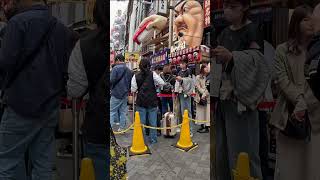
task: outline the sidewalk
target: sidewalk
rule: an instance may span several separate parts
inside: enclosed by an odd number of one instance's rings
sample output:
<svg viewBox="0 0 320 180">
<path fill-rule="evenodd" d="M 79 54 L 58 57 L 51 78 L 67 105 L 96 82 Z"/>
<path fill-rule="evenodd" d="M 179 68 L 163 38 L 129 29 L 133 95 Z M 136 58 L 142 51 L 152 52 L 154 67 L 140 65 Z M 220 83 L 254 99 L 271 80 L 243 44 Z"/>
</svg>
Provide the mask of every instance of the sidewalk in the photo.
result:
<svg viewBox="0 0 320 180">
<path fill-rule="evenodd" d="M 192 140 L 200 145 L 197 148 L 189 152 L 183 152 L 170 145 L 177 143 L 180 134 L 177 134 L 175 138 L 165 138 L 162 136 L 158 136 L 158 143 L 153 145 L 149 146 L 152 154 L 144 156 L 133 156 L 129 158 L 127 165 L 128 175 L 130 180 L 210 180 L 210 140 L 209 133 L 203 134 L 193 132 L 194 135 Z M 131 130 L 125 134 L 116 135 L 117 141 L 119 145 L 127 147 L 131 145 L 133 131 Z M 193 128 L 196 130 L 198 127 Z"/>
</svg>

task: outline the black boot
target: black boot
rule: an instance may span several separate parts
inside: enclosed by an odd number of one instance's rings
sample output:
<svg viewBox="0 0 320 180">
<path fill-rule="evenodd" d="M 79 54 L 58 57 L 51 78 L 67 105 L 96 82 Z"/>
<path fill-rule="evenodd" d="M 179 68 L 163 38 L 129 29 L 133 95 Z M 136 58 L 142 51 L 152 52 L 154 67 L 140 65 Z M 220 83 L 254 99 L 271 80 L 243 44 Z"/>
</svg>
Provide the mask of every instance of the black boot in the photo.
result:
<svg viewBox="0 0 320 180">
<path fill-rule="evenodd" d="M 201 127 L 196 131 L 200 133 L 202 130 L 203 132 L 203 130 L 205 127 L 202 123 Z"/>
<path fill-rule="evenodd" d="M 209 127 L 207 125 L 206 127 L 199 131 L 199 133 L 209 133 Z"/>
</svg>

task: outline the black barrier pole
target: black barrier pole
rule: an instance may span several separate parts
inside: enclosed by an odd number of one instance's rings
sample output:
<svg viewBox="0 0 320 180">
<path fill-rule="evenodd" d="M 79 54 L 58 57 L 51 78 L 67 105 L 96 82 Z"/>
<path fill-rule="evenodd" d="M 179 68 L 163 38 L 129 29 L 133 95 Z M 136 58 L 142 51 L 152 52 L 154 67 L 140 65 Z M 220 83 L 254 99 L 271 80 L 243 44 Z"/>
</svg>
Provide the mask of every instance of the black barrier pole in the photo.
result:
<svg viewBox="0 0 320 180">
<path fill-rule="evenodd" d="M 79 110 L 77 107 L 77 106 L 79 103 L 79 99 L 72 99 L 72 103 L 73 121 L 73 180 L 79 180 L 79 143 Z"/>
</svg>

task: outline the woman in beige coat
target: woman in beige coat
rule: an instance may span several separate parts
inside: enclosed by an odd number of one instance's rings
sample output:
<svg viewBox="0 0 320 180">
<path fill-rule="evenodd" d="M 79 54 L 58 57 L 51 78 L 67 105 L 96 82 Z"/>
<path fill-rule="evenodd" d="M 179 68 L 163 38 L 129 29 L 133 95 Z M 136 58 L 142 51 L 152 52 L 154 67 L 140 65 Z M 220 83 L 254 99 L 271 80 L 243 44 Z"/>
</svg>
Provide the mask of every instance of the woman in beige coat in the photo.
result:
<svg viewBox="0 0 320 180">
<path fill-rule="evenodd" d="M 207 88 L 207 77 L 209 73 L 209 68 L 206 64 L 202 64 L 201 68 L 200 69 L 200 73 L 196 78 L 196 95 L 195 99 L 196 105 L 196 119 L 202 121 L 209 121 L 205 123 L 202 122 L 198 123 L 195 124 L 200 125 L 201 125 L 201 128 L 197 131 L 200 133 L 207 133 L 209 132 L 210 122 L 210 96 L 209 92 Z M 205 105 L 201 104 L 199 104 L 201 99 L 206 100 L 206 104 Z"/>
<path fill-rule="evenodd" d="M 304 65 L 306 58 L 306 49 L 313 35 L 312 23 L 311 18 L 312 9 L 306 6 L 302 6 L 296 8 L 292 16 L 289 27 L 289 41 L 278 46 L 276 51 L 275 64 L 276 81 L 280 92 L 271 120 L 271 124 L 277 128 L 277 152 L 276 159 L 275 180 L 320 180 L 318 165 L 320 161 L 320 103 L 313 95 L 305 79 L 304 72 Z M 292 115 L 301 121 L 305 121 L 305 114 L 308 113 L 312 129 L 310 141 L 298 140 L 284 135 L 281 131 L 285 129 L 288 119 L 288 115 L 287 102 L 292 103 L 295 107 Z"/>
</svg>

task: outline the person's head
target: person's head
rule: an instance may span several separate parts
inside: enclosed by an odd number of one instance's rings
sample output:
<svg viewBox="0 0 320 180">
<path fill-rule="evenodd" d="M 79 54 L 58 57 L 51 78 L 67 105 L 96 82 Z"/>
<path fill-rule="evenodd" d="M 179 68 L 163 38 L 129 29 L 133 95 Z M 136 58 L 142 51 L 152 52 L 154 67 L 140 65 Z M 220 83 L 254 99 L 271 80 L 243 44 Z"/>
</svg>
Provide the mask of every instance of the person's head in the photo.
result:
<svg viewBox="0 0 320 180">
<path fill-rule="evenodd" d="M 231 23 L 232 24 L 245 23 L 247 20 L 248 13 L 250 4 L 250 0 L 225 0 L 224 3 L 224 15 L 227 21 Z"/>
<path fill-rule="evenodd" d="M 156 65 L 154 68 L 154 71 L 158 74 L 162 73 L 161 72 L 161 66 L 160 65 Z"/>
<path fill-rule="evenodd" d="M 150 71 L 151 67 L 151 64 L 149 59 L 144 58 L 142 59 L 141 60 L 139 66 L 140 72 L 144 74 Z"/>
<path fill-rule="evenodd" d="M 300 54 L 301 50 L 299 48 L 303 40 L 307 39 L 313 36 L 314 32 L 313 30 L 312 17 L 312 8 L 306 5 L 304 5 L 296 8 L 293 13 L 290 21 L 288 34 L 289 44 L 289 51 L 290 51 L 295 54 Z"/>
<path fill-rule="evenodd" d="M 203 10 L 201 5 L 198 1 L 192 0 L 182 0 L 184 1 L 179 1 L 176 5 L 174 10 L 175 12 L 175 17 L 173 27 L 174 27 L 174 31 L 177 35 L 181 34 L 180 35 L 183 41 L 185 41 L 188 46 L 192 47 L 199 46 L 201 43 L 203 34 L 204 22 L 204 15 Z"/>
<path fill-rule="evenodd" d="M 172 72 L 171 68 L 169 64 L 165 65 L 164 64 L 163 70 L 163 74 L 172 74 Z"/>
<path fill-rule="evenodd" d="M 125 58 L 122 54 L 118 54 L 117 56 L 116 54 L 115 61 L 116 64 L 123 63 L 124 63 L 125 59 Z"/>
<path fill-rule="evenodd" d="M 203 75 L 204 76 L 208 74 L 209 72 L 209 70 L 207 64 L 202 64 L 200 70 L 200 75 Z"/>
<path fill-rule="evenodd" d="M 180 63 L 180 68 L 183 70 L 187 69 L 188 59 L 187 58 L 183 58 Z"/>
<path fill-rule="evenodd" d="M 34 0 L 1 0 L 1 9 L 3 9 L 4 14 L 7 20 L 10 20 L 13 16 L 17 14 L 20 9 L 31 7 L 34 4 L 47 4 L 47 0 L 38 1 Z"/>
<path fill-rule="evenodd" d="M 107 1 L 105 0 L 95 0 L 95 6 L 93 12 L 93 17 L 95 24 L 96 22 L 97 27 L 103 31 L 107 32 L 107 28 L 110 26 L 106 23 L 108 22 L 109 15 L 107 15 L 107 8 L 110 8 L 107 5 Z"/>
<path fill-rule="evenodd" d="M 135 58 L 134 54 L 130 54 L 129 59 L 131 61 L 135 60 Z"/>
<path fill-rule="evenodd" d="M 313 18 L 314 30 L 317 34 L 318 33 L 320 32 L 320 3 L 318 3 L 314 9 L 313 14 Z"/>
</svg>

